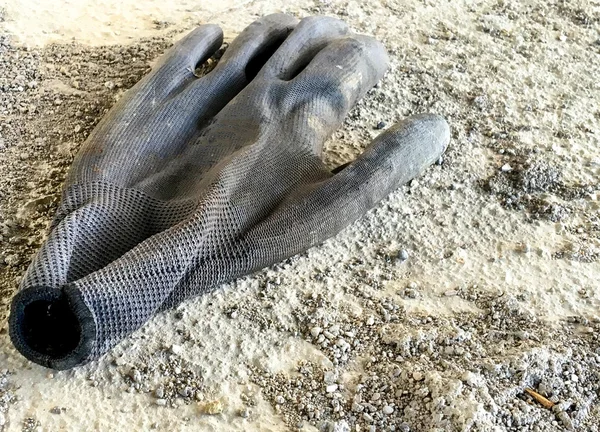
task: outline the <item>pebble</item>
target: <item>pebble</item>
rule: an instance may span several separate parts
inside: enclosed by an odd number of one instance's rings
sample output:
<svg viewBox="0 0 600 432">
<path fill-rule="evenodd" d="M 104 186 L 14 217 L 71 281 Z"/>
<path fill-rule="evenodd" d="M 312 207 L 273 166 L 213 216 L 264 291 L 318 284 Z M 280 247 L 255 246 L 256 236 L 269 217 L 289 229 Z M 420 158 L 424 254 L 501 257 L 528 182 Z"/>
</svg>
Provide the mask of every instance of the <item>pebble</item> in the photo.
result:
<svg viewBox="0 0 600 432">
<path fill-rule="evenodd" d="M 10 267 L 12 267 L 16 266 L 20 263 L 20 259 L 18 255 L 14 254 L 9 254 L 11 255 L 7 255 L 4 259 L 5 264 Z"/>
<path fill-rule="evenodd" d="M 311 335 L 313 338 L 317 338 L 322 331 L 322 328 L 320 327 L 312 327 L 310 331 Z"/>
<path fill-rule="evenodd" d="M 335 373 L 331 371 L 328 371 L 324 373 L 324 382 L 329 384 L 333 384 L 334 383 L 336 379 L 336 375 Z"/>
<path fill-rule="evenodd" d="M 372 315 L 368 317 L 366 321 L 366 325 L 369 326 L 375 325 L 374 324 L 375 321 L 373 316 Z"/>
<path fill-rule="evenodd" d="M 170 349 L 171 352 L 176 355 L 180 355 L 183 351 L 183 348 L 179 345 L 173 344 Z"/>
<path fill-rule="evenodd" d="M 338 384 L 331 384 L 326 387 L 326 392 L 328 393 L 332 393 L 338 390 Z"/>
<path fill-rule="evenodd" d="M 206 414 L 213 415 L 219 414 L 223 411 L 224 407 L 222 402 L 219 400 L 213 400 L 215 401 L 210 401 L 200 405 L 201 411 Z"/>
<path fill-rule="evenodd" d="M 413 372 L 412 376 L 415 381 L 420 381 L 424 379 L 424 377 L 422 373 L 418 371 L 414 371 L 416 372 Z"/>
<path fill-rule="evenodd" d="M 389 405 L 385 405 L 382 409 L 382 412 L 387 415 L 391 415 L 394 411 L 394 409 L 393 407 Z"/>
<path fill-rule="evenodd" d="M 132 368 L 129 375 L 133 381 L 137 383 L 141 382 L 142 378 L 140 371 L 138 369 Z"/>
<path fill-rule="evenodd" d="M 338 336 L 340 332 L 340 327 L 337 325 L 333 325 L 335 326 L 332 326 L 328 329 L 330 333 L 334 335 L 334 336 Z"/>
<path fill-rule="evenodd" d="M 398 260 L 402 262 L 406 261 L 409 257 L 409 254 L 407 250 L 403 249 L 399 251 L 398 256 Z"/>
<path fill-rule="evenodd" d="M 512 171 L 513 168 L 512 168 L 510 164 L 505 164 L 501 167 L 501 171 L 504 172 L 508 172 Z"/>
<path fill-rule="evenodd" d="M 563 411 L 562 411 L 557 414 L 557 417 L 560 421 L 565 429 L 570 431 L 575 429 L 574 428 L 572 421 L 567 412 Z"/>
<path fill-rule="evenodd" d="M 376 128 L 378 130 L 382 129 L 386 126 L 386 122 L 382 121 L 381 121 L 377 123 Z"/>
<path fill-rule="evenodd" d="M 156 405 L 161 406 L 166 406 L 167 402 L 167 400 L 165 399 L 156 399 L 156 402 L 155 400 Z"/>
<path fill-rule="evenodd" d="M 575 382 L 575 383 L 579 381 L 579 379 L 578 375 L 574 374 L 572 374 L 571 377 L 571 381 Z"/>
</svg>

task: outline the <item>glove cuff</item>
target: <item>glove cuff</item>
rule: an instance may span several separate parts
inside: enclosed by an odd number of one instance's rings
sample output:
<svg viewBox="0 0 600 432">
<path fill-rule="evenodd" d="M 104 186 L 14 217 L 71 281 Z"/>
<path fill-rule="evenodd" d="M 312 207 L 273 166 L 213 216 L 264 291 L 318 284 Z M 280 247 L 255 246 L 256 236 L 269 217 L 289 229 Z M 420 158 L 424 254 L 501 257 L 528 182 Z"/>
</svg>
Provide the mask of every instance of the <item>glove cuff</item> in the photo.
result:
<svg viewBox="0 0 600 432">
<path fill-rule="evenodd" d="M 96 339 L 96 328 L 91 311 L 84 302 L 79 291 L 73 287 L 67 285 L 59 289 L 37 286 L 25 288 L 16 294 L 11 305 L 11 312 L 9 320 L 9 331 L 12 342 L 19 352 L 29 360 L 49 368 L 60 370 L 68 369 L 84 362 L 91 352 Z"/>
</svg>

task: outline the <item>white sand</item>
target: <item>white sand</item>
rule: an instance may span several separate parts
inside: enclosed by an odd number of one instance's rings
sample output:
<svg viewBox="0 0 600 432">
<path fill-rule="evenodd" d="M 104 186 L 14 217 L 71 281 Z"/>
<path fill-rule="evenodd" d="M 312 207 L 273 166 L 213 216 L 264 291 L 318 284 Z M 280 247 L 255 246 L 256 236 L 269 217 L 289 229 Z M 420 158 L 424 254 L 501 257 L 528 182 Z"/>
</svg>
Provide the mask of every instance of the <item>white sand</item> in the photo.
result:
<svg viewBox="0 0 600 432">
<path fill-rule="evenodd" d="M 312 5 L 343 13 L 350 25 L 383 39 L 392 53 L 392 68 L 381 87 L 389 102 L 364 111 L 357 128 L 349 127 L 330 141 L 331 159 L 337 162 L 352 158 L 366 142 L 378 120 L 402 118 L 411 108 L 412 91 L 400 77 L 404 66 L 415 63 L 422 69 L 446 67 L 439 75 L 443 81 L 438 90 L 473 95 L 482 94 L 515 123 L 534 123 L 539 129 L 517 132 L 520 146 L 550 149 L 567 182 L 597 183 L 600 171 L 600 134 L 598 111 L 600 96 L 598 49 L 590 48 L 593 32 L 570 26 L 566 17 L 560 29 L 486 13 L 495 2 L 488 0 L 473 2 L 396 1 L 378 2 L 310 2 L 270 0 L 246 1 L 222 0 L 217 2 L 138 0 L 67 1 L 7 0 L 2 28 L 28 46 L 74 42 L 92 45 L 127 43 L 175 29 L 186 29 L 198 23 L 213 22 L 223 25 L 228 39 L 259 15 L 280 10 L 307 16 Z M 600 317 L 600 264 L 551 257 L 565 247 L 600 248 L 600 242 L 591 235 L 584 238 L 575 231 L 599 216 L 600 196 L 591 196 L 579 207 L 583 211 L 561 222 L 525 222 L 523 212 L 504 209 L 495 197 L 481 192 L 474 181 L 496 172 L 506 161 L 481 143 L 487 140 L 479 130 L 467 136 L 461 130 L 453 141 L 452 165 L 446 170 L 435 167 L 416 183 L 393 194 L 383 205 L 335 238 L 272 273 L 283 281 L 274 293 L 272 311 L 254 310 L 294 330 L 292 312 L 305 292 L 318 292 L 331 302 L 331 321 L 350 310 L 360 317 L 362 306 L 355 298 L 344 294 L 343 287 L 352 284 L 352 275 L 341 265 L 353 257 L 363 257 L 375 275 L 385 270 L 375 254 L 379 249 L 408 249 L 410 257 L 380 289 L 371 289 L 374 298 L 394 296 L 411 282 L 418 283 L 419 297 L 395 299 L 411 312 L 451 316 L 456 312 L 477 310 L 476 304 L 446 293 L 476 285 L 485 292 L 503 291 L 508 295 L 527 294 L 522 306 L 538 317 L 553 323 L 572 315 Z M 147 394 L 125 393 L 120 382 L 111 383 L 103 376 L 103 364 L 48 376 L 48 371 L 25 360 L 8 343 L 7 337 L 0 339 L 0 367 L 15 371 L 11 379 L 18 387 L 18 401 L 7 411 L 7 430 L 20 431 L 23 419 L 32 415 L 40 421 L 43 430 L 110 430 L 143 431 L 158 422 L 159 430 L 202 431 L 246 430 L 285 431 L 283 420 L 260 395 L 250 420 L 239 418 L 240 396 L 248 385 L 246 364 L 260 364 L 271 370 L 290 373 L 301 359 L 330 364 L 318 347 L 282 331 L 261 331 L 257 321 L 230 318 L 222 311 L 235 303 L 262 308 L 257 298 L 257 279 L 250 277 L 180 306 L 185 316 L 179 321 L 168 315 L 158 317 L 116 348 L 124 366 L 151 360 L 156 349 L 176 343 L 185 347 L 181 357 L 203 370 L 212 395 L 225 401 L 225 412 L 217 416 L 200 415 L 195 403 L 170 410 L 154 406 Z M 469 103 L 466 98 L 458 102 L 443 97 L 430 109 L 447 115 L 450 123 L 463 121 L 454 103 Z M 310 276 L 316 268 L 331 268 L 327 282 L 311 285 Z M 557 140 L 553 134 L 563 125 L 573 132 L 573 138 Z M 500 41 L 480 31 L 482 24 L 506 36 Z M 579 0 L 580 7 L 598 13 L 599 2 Z M 539 5 L 535 0 L 512 5 L 516 11 Z M 191 341 L 202 341 L 202 345 L 186 343 L 174 329 L 183 329 Z M 521 46 L 531 46 L 530 60 L 516 54 Z M 61 416 L 48 413 L 56 405 L 69 407 Z M 86 377 L 97 377 L 101 384 L 91 388 Z M 165 29 L 156 29 L 156 20 L 173 24 Z M 469 61 L 473 53 L 483 53 L 479 63 Z M 535 104 L 539 110 L 524 110 L 526 104 Z M 486 122 L 494 129 L 496 120 L 490 116 Z M 544 39 L 543 51 L 534 41 Z M 437 34 L 439 39 L 429 40 L 427 34 Z M 583 124 L 590 132 L 572 127 Z M 526 243 L 531 251 L 522 252 Z"/>
</svg>

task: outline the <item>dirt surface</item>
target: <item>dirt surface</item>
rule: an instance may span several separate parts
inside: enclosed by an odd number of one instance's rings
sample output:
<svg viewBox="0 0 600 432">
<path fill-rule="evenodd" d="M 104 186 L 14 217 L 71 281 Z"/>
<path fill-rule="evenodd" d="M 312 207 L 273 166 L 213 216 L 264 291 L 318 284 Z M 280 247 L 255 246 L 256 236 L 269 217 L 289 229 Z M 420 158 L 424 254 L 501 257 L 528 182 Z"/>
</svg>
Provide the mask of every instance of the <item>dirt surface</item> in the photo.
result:
<svg viewBox="0 0 600 432">
<path fill-rule="evenodd" d="M 121 22 L 113 15 L 112 28 L 123 26 L 122 34 L 134 34 L 128 23 L 144 26 L 144 36 L 122 45 L 101 45 L 102 30 L 77 42 L 77 27 L 53 34 L 57 44 L 40 43 L 40 32 L 0 35 L 0 431 L 111 430 L 412 431 L 598 431 L 600 422 L 600 89 L 600 4 L 596 1 L 483 1 L 476 2 L 364 1 L 281 2 L 270 0 L 218 9 L 225 12 L 209 14 L 204 8 L 173 11 L 173 22 L 158 15 L 138 17 L 123 2 Z M 6 321 L 10 300 L 30 259 L 42 241 L 60 195 L 60 187 L 74 154 L 98 121 L 121 94 L 147 72 L 158 55 L 192 25 L 210 20 L 225 26 L 227 41 L 260 14 L 282 10 L 301 16 L 325 14 L 344 18 L 354 30 L 376 36 L 387 45 L 392 64 L 385 78 L 351 113 L 344 125 L 328 142 L 324 157 L 331 168 L 354 159 L 380 130 L 413 113 L 436 112 L 448 118 L 453 137 L 447 154 L 421 177 L 394 193 L 369 214 L 325 244 L 259 273 L 236 281 L 159 316 L 96 363 L 69 372 L 53 372 L 25 361 L 9 343 Z M 24 28 L 12 3 L 0 16 L 7 30 Z M 39 28 L 69 28 L 68 22 L 54 23 L 48 14 Z"/>
</svg>

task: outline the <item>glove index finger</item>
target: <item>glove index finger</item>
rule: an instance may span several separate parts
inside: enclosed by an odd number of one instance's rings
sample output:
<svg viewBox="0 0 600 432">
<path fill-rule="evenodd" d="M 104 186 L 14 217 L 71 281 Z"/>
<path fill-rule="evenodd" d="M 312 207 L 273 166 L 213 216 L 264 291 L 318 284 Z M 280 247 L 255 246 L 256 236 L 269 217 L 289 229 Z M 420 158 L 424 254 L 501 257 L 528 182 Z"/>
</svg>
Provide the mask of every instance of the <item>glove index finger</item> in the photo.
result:
<svg viewBox="0 0 600 432">
<path fill-rule="evenodd" d="M 417 176 L 440 157 L 447 147 L 450 139 L 450 128 L 443 117 L 432 114 L 420 114 L 400 122 L 376 138 L 372 143 L 355 161 L 340 169 L 329 178 L 307 188 L 309 193 L 299 191 L 296 199 L 291 199 L 268 219 L 258 226 L 250 236 L 259 251 L 284 249 L 288 251 L 287 256 L 301 252 L 333 236 L 367 212 L 398 187 Z M 297 252 L 289 251 L 290 247 Z"/>
</svg>

